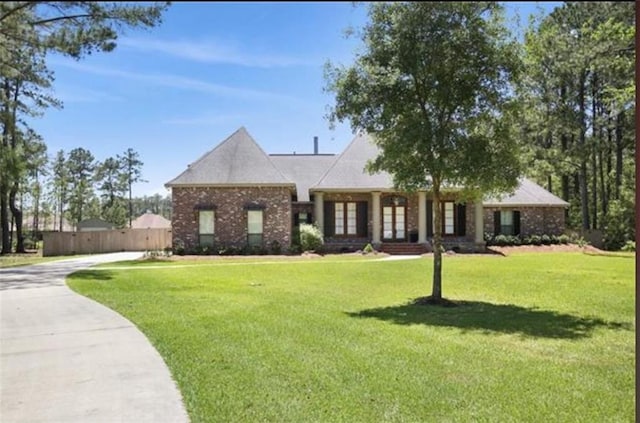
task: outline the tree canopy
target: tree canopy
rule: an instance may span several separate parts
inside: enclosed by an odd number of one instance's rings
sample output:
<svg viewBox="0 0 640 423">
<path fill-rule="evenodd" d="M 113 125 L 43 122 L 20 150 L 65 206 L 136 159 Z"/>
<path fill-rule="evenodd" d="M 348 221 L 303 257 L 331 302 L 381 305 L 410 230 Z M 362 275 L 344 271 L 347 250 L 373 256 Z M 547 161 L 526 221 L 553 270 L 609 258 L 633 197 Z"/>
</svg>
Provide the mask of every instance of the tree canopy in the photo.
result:
<svg viewBox="0 0 640 423">
<path fill-rule="evenodd" d="M 441 214 L 439 203 L 443 190 L 453 187 L 464 187 L 467 196 L 474 195 L 478 202 L 481 194 L 513 191 L 521 172 L 517 139 L 512 132 L 512 121 L 517 115 L 517 105 L 511 101 L 513 94 L 512 82 L 520 68 L 517 43 L 511 38 L 502 21 L 502 7 L 496 2 L 404 2 L 400 3 L 374 3 L 369 6 L 369 22 L 361 31 L 363 46 L 351 66 L 335 66 L 329 63 L 326 68 L 327 90 L 335 94 L 335 103 L 329 116 L 332 121 L 349 120 L 354 131 L 367 131 L 382 152 L 368 167 L 370 172 L 385 171 L 390 173 L 397 189 L 409 191 L 428 188 L 432 197 L 436 228 L 440 228 Z M 432 300 L 441 302 L 441 233 L 434 231 L 434 266 Z"/>
</svg>

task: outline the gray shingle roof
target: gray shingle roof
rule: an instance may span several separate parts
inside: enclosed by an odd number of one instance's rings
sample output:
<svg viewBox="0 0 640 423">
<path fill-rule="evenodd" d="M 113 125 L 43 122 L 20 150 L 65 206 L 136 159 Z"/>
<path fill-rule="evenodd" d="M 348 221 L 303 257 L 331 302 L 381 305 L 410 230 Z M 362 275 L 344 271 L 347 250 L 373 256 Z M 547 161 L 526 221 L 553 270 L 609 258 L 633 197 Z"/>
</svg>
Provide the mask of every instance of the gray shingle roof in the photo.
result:
<svg viewBox="0 0 640 423">
<path fill-rule="evenodd" d="M 570 204 L 561 199 L 527 178 L 520 178 L 520 184 L 514 193 L 511 195 L 500 198 L 490 198 L 483 201 L 483 206 L 542 206 L 565 207 Z"/>
<path fill-rule="evenodd" d="M 248 184 L 265 185 L 293 185 L 294 183 L 283 175 L 275 166 L 261 148 L 249 134 L 243 126 L 213 149 L 194 162 L 180 175 L 165 184 L 166 187 L 185 185 L 244 185 Z"/>
<path fill-rule="evenodd" d="M 383 190 L 394 189 L 391 175 L 383 171 L 372 175 L 364 170 L 367 161 L 376 157 L 379 153 L 379 149 L 367 134 L 358 134 L 339 156 L 329 155 L 267 155 L 243 127 L 193 163 L 181 174 L 166 184 L 167 187 L 175 186 L 204 185 L 214 186 L 261 185 L 296 185 L 298 201 L 309 201 L 309 190 Z M 519 186 L 513 194 L 499 198 L 490 198 L 483 201 L 483 206 L 550 206 L 565 207 L 569 204 L 527 178 L 521 178 Z"/>
<path fill-rule="evenodd" d="M 312 188 L 317 190 L 328 189 L 389 189 L 393 187 L 393 181 L 391 175 L 385 172 L 380 172 L 372 175 L 364 170 L 366 164 L 369 159 L 373 159 L 379 154 L 379 150 L 367 134 L 358 134 L 340 155 L 322 178 Z"/>
<path fill-rule="evenodd" d="M 318 182 L 336 159 L 336 155 L 316 155 L 270 155 L 269 158 L 285 177 L 295 182 L 297 191 L 297 197 L 298 201 L 310 201 L 309 188 Z"/>
</svg>

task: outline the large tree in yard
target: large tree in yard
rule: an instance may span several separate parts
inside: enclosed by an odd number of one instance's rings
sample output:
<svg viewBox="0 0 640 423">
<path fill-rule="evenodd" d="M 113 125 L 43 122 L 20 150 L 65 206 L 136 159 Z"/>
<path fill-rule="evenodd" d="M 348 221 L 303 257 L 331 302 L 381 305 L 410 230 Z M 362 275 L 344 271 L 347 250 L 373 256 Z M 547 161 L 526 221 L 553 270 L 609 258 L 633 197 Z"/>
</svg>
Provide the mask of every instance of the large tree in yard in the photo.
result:
<svg viewBox="0 0 640 423">
<path fill-rule="evenodd" d="M 369 5 L 369 22 L 361 31 L 363 46 L 350 67 L 326 65 L 327 90 L 335 94 L 335 103 L 329 114 L 331 122 L 349 120 L 354 131 L 365 130 L 381 150 L 380 155 L 368 165 L 369 172 L 386 171 L 392 175 L 396 189 L 408 192 L 428 188 L 432 197 L 435 228 L 441 228 L 442 216 L 440 203 L 443 192 L 454 187 L 462 187 L 461 196 L 479 201 L 483 195 L 515 190 L 520 172 L 518 144 L 512 131 L 517 109 L 512 100 L 512 82 L 520 65 L 517 43 L 511 39 L 502 22 L 502 8 L 497 2 L 420 2 L 397 3 L 374 3 Z M 432 294 L 422 302 L 437 304 L 449 302 L 442 295 L 442 234 L 436 230 L 433 237 L 434 265 Z"/>
</svg>

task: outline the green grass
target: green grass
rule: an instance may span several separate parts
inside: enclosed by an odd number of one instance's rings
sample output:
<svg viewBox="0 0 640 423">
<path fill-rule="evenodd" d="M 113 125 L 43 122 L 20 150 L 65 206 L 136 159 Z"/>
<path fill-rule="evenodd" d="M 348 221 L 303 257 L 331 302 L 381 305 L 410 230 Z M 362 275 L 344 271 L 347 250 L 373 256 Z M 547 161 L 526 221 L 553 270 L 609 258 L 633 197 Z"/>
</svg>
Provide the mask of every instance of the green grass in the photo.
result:
<svg viewBox="0 0 640 423">
<path fill-rule="evenodd" d="M 435 308 L 409 305 L 410 300 L 430 293 L 431 258 L 405 261 L 342 261 L 338 258 L 261 264 L 214 262 L 188 267 L 151 268 L 129 263 L 119 271 L 117 266 L 76 273 L 69 278 L 70 287 L 113 308 L 137 324 L 163 356 L 179 386 L 192 422 L 558 422 L 634 422 L 635 413 L 635 318 L 634 261 L 624 257 L 592 256 L 576 253 L 505 256 L 464 256 L 444 257 L 444 296 L 465 303 L 457 308 Z"/>
</svg>

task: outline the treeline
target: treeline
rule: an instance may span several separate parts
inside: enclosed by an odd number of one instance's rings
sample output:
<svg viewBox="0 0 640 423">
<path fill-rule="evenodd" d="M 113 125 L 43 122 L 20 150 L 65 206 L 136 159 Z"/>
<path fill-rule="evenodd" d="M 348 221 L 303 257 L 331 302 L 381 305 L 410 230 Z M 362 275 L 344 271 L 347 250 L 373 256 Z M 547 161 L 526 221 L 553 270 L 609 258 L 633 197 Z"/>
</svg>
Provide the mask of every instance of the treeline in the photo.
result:
<svg viewBox="0 0 640 423">
<path fill-rule="evenodd" d="M 525 36 L 522 75 L 518 88 L 518 94 L 523 113 L 522 130 L 530 175 L 552 192 L 571 204 L 567 214 L 568 227 L 580 230 L 603 230 L 605 246 L 610 249 L 619 249 L 626 241 L 635 239 L 635 6 L 632 2 L 568 2 L 530 27 Z"/>
<path fill-rule="evenodd" d="M 30 152 L 25 171 L 20 173 L 17 182 L 21 188 L 15 197 L 11 199 L 9 229 L 6 233 L 7 245 L 15 244 L 16 249 L 24 248 L 24 242 L 37 240 L 43 230 L 64 231 L 72 230 L 78 222 L 87 219 L 98 218 L 114 224 L 118 228 L 129 227 L 132 220 L 148 211 L 171 219 L 171 197 L 158 194 L 152 196 L 132 197 L 132 187 L 135 183 L 144 182 L 141 171 L 143 164 L 137 152 L 130 148 L 121 155 L 110 157 L 101 162 L 96 160 L 89 150 L 82 148 L 76 148 L 66 153 L 61 149 L 52 158 L 48 158 L 45 145 L 41 143 L 31 143 L 38 148 Z"/>
<path fill-rule="evenodd" d="M 24 237 L 22 232 L 25 197 L 32 196 L 36 207 L 35 214 L 39 215 L 42 193 L 41 179 L 46 168 L 46 143 L 29 125 L 30 120 L 41 115 L 50 107 L 62 108 L 62 103 L 52 95 L 53 73 L 47 68 L 46 59 L 48 54 L 55 53 L 78 59 L 95 52 L 107 52 L 114 49 L 118 34 L 127 28 L 152 27 L 159 23 L 163 12 L 169 3 L 136 4 L 111 2 L 82 2 L 9 1 L 0 3 L 0 210 L 1 254 L 12 252 L 11 237 L 14 224 L 16 233 L 15 252 L 25 252 Z M 122 209 L 119 198 L 121 187 L 109 187 L 109 172 L 121 171 L 122 161 L 115 160 L 97 165 L 88 151 L 78 147 L 67 154 L 60 153 L 55 157 L 52 173 L 57 184 L 55 207 L 60 208 L 67 204 L 70 219 L 75 222 L 93 213 L 112 216 L 122 221 Z M 90 193 L 97 169 L 101 172 L 101 201 L 91 197 Z M 122 182 L 113 180 L 114 185 Z"/>
</svg>

